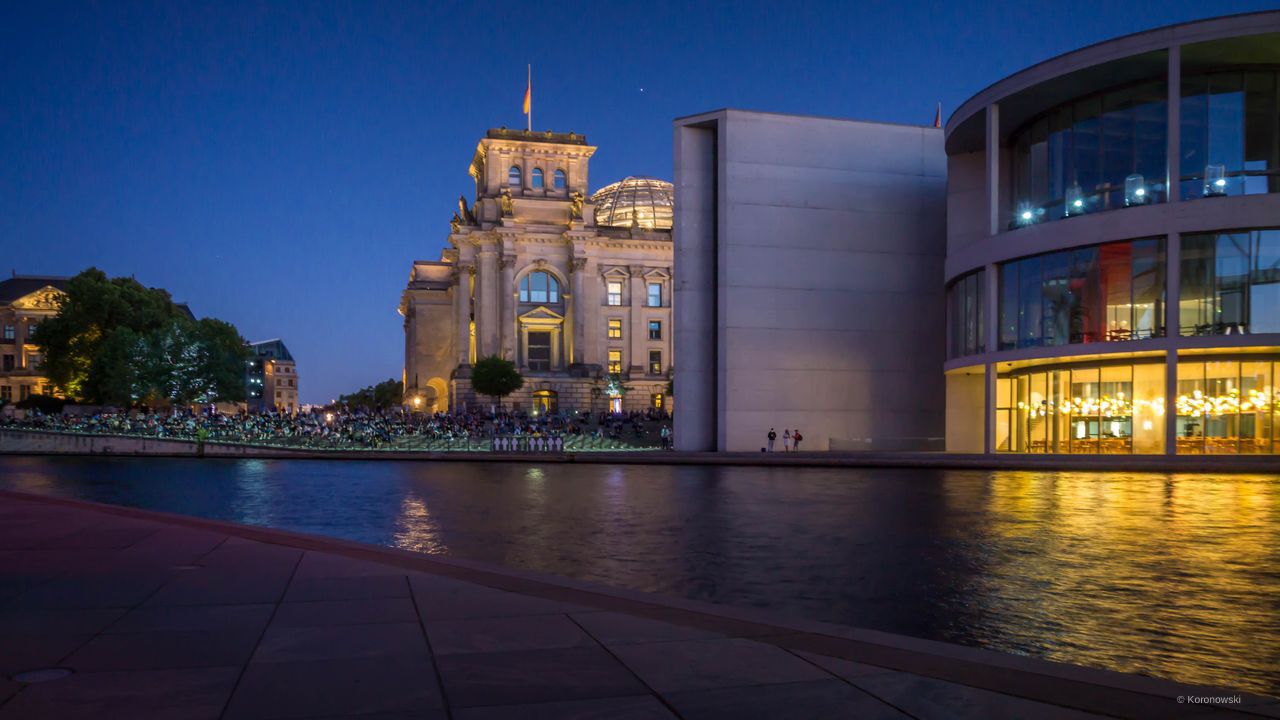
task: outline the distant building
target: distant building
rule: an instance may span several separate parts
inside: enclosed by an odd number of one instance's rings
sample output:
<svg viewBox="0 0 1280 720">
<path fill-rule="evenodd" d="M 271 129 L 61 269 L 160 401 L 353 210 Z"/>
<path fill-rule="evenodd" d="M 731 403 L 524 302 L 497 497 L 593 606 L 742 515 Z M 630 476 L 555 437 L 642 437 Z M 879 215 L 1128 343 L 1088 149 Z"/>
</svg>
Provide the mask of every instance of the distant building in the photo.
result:
<svg viewBox="0 0 1280 720">
<path fill-rule="evenodd" d="M 34 394 L 53 395 L 54 391 L 47 378 L 43 377 L 37 368 L 42 360 L 34 341 L 39 323 L 57 314 L 59 298 L 64 295 L 68 278 L 53 276 L 15 276 L 0 282 L 0 403 L 18 402 Z"/>
<path fill-rule="evenodd" d="M 246 344 L 252 353 L 246 364 L 246 402 L 249 410 L 295 412 L 299 411 L 297 369 L 292 355 L 280 338 Z"/>
<path fill-rule="evenodd" d="M 632 410 L 666 406 L 672 356 L 672 184 L 660 180 L 634 177 L 606 186 L 588 198 L 587 164 L 596 149 L 578 134 L 493 129 L 480 140 L 469 171 L 476 182 L 476 203 L 461 199 L 440 261 L 415 261 L 399 309 L 405 320 L 405 401 L 425 410 L 444 411 L 489 403 L 471 389 L 470 369 L 478 357 L 497 355 L 515 362 L 526 380 L 523 388 L 507 400 L 517 408 L 541 412 L 561 410 Z M 626 392 L 610 392 L 609 375 L 618 375 Z"/>
</svg>

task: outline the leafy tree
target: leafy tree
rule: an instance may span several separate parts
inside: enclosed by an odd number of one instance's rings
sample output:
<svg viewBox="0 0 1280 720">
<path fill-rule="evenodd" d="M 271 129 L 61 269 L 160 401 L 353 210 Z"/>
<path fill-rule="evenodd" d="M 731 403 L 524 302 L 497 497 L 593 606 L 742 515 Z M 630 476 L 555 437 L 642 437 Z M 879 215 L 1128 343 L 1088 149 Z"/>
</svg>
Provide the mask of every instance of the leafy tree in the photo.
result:
<svg viewBox="0 0 1280 720">
<path fill-rule="evenodd" d="M 352 408 L 375 409 L 385 409 L 398 406 L 402 403 L 403 395 L 403 384 L 401 380 L 389 379 L 376 385 L 365 387 L 351 394 L 339 396 L 338 402 Z"/>
<path fill-rule="evenodd" d="M 89 268 L 70 280 L 56 316 L 43 322 L 37 340 L 44 358 L 42 369 L 51 382 L 69 396 L 102 404 L 128 405 L 144 402 L 205 402 L 243 400 L 243 365 L 248 356 L 243 340 L 230 324 L 212 319 L 194 321 L 174 304 L 165 290 L 147 288 L 131 278 L 109 278 L 99 269 Z"/>
<path fill-rule="evenodd" d="M 503 398 L 523 387 L 524 381 L 513 362 L 495 355 L 477 359 L 471 373 L 472 386 L 478 393 L 492 397 L 500 407 Z"/>
</svg>

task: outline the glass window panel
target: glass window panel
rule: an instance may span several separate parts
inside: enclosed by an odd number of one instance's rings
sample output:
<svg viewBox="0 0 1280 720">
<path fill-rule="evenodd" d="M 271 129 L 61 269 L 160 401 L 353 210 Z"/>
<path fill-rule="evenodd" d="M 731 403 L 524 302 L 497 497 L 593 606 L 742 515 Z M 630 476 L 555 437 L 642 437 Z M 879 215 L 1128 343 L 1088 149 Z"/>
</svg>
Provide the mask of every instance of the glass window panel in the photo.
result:
<svg viewBox="0 0 1280 720">
<path fill-rule="evenodd" d="M 1070 340 L 1071 315 L 1073 302 L 1070 290 L 1071 251 L 1047 254 L 1041 258 L 1042 278 L 1039 288 L 1041 297 L 1038 303 L 1043 313 L 1042 328 L 1042 344 L 1046 346 L 1058 346 L 1068 344 Z"/>
<path fill-rule="evenodd" d="M 1186 336 L 1212 334 L 1214 321 L 1214 270 L 1215 238 L 1211 235 L 1193 235 L 1181 237 L 1181 258 L 1179 312 L 1180 334 Z"/>
<path fill-rule="evenodd" d="M 1104 308 L 1104 326 L 1100 329 L 1101 339 L 1109 341 L 1121 341 L 1133 338 L 1133 293 L 1132 289 L 1133 271 L 1133 251 L 1135 243 L 1112 243 L 1098 248 L 1099 278 L 1099 292 Z"/>
<path fill-rule="evenodd" d="M 509 169 L 508 180 L 509 186 L 517 188 L 522 187 L 522 170 L 517 166 L 513 166 Z"/>
<path fill-rule="evenodd" d="M 1141 364 L 1133 366 L 1132 421 L 1132 452 L 1139 454 L 1161 454 L 1165 452 L 1165 364 Z"/>
<path fill-rule="evenodd" d="M 1103 454 L 1127 454 L 1132 452 L 1133 434 L 1133 367 L 1128 365 L 1121 366 L 1108 366 L 1100 369 L 1101 391 L 1099 416 L 1101 421 L 1099 445 L 1099 452 Z"/>
<path fill-rule="evenodd" d="M 529 302 L 529 276 L 525 276 L 520 283 L 519 298 L 521 302 Z"/>
<path fill-rule="evenodd" d="M 1144 240 L 1132 242 L 1132 337 L 1138 339 L 1162 336 L 1164 325 L 1164 267 L 1163 240 Z"/>
<path fill-rule="evenodd" d="M 1249 272 L 1249 233 L 1223 233 L 1218 236 L 1215 250 L 1216 300 L 1216 313 L 1213 334 L 1239 334 L 1244 331 L 1247 319 L 1246 296 Z"/>
<path fill-rule="evenodd" d="M 1205 381 L 1203 395 L 1202 415 L 1204 426 L 1205 452 L 1209 454 L 1234 454 L 1238 453 L 1239 427 L 1238 406 L 1240 397 L 1239 374 L 1239 363 L 1233 361 L 1205 362 Z"/>
<path fill-rule="evenodd" d="M 1178 395 L 1176 401 L 1177 422 L 1176 433 L 1178 438 L 1176 452 L 1180 454 L 1204 454 L 1204 408 L 1206 403 L 1204 373 L 1204 363 L 1199 363 L 1180 361 L 1178 365 Z"/>
<path fill-rule="evenodd" d="M 1203 173 L 1208 161 L 1209 129 L 1208 116 L 1208 76 L 1201 75 L 1181 78 L 1180 136 L 1181 150 L 1182 199 L 1200 198 L 1203 194 Z"/>
<path fill-rule="evenodd" d="M 1127 89 L 1103 95 L 1102 140 L 1103 181 L 1107 189 L 1103 204 L 1108 208 L 1118 208 L 1124 206 L 1124 179 L 1135 171 L 1133 90 Z"/>
<path fill-rule="evenodd" d="M 1240 434 L 1239 453 L 1244 454 L 1269 454 L 1271 450 L 1272 426 L 1272 393 L 1271 362 L 1242 362 L 1240 382 Z"/>
<path fill-rule="evenodd" d="M 1095 210 L 1096 194 L 1102 186 L 1101 161 L 1101 98 L 1095 97 L 1076 102 L 1074 108 L 1075 115 L 1072 130 L 1072 160 L 1073 166 L 1070 178 L 1074 184 L 1078 184 L 1084 192 L 1087 208 Z"/>
<path fill-rule="evenodd" d="M 1043 321 L 1042 312 L 1043 279 L 1041 275 L 1041 258 L 1037 257 L 1019 261 L 1018 275 L 1020 284 L 1019 303 L 1019 334 L 1018 347 L 1035 347 L 1043 344 L 1042 325 Z"/>
<path fill-rule="evenodd" d="M 1149 196 L 1149 202 L 1158 202 L 1167 197 L 1164 182 L 1167 172 L 1167 88 L 1165 83 L 1161 83 L 1143 86 L 1135 92 L 1134 121 L 1134 135 L 1135 171 L 1143 176 Z"/>
<path fill-rule="evenodd" d="M 1252 72 L 1244 74 L 1244 169 L 1248 172 L 1261 172 L 1280 169 L 1280 122 L 1277 118 L 1280 111 L 1277 106 L 1277 80 L 1280 76 L 1278 72 Z M 1252 177 L 1246 179 L 1244 191 L 1249 194 L 1276 191 L 1275 178 Z"/>
<path fill-rule="evenodd" d="M 1069 300 L 1069 337 L 1071 343 L 1090 342 L 1097 342 L 1105 340 L 1104 332 L 1105 310 L 1101 294 L 1099 265 L 1100 247 L 1080 248 L 1071 253 L 1072 263 L 1067 288 Z"/>
<path fill-rule="evenodd" d="M 1100 428 L 1099 406 L 1100 390 L 1099 370 L 1095 368 L 1080 368 L 1071 370 L 1070 409 L 1070 452 L 1074 454 L 1098 453 L 1098 440 Z"/>
<path fill-rule="evenodd" d="M 565 171 L 559 169 L 555 171 L 554 178 L 554 189 L 566 189 L 567 184 Z"/>
<path fill-rule="evenodd" d="M 1260 230 L 1251 233 L 1252 246 L 1251 271 L 1250 275 L 1248 331 L 1252 333 L 1280 333 L 1280 230 Z"/>
<path fill-rule="evenodd" d="M 1016 262 L 1010 262 L 1000 266 L 1000 283 L 998 346 L 1001 350 L 1016 348 L 1019 344 L 1019 282 L 1018 278 L 1020 263 Z"/>
<path fill-rule="evenodd" d="M 1231 175 L 1244 170 L 1244 140 L 1243 136 L 1244 102 L 1242 75 L 1238 73 L 1217 73 L 1209 77 L 1208 112 L 1208 164 L 1223 165 L 1228 173 L 1226 192 L 1237 195 L 1243 189 L 1240 177 Z"/>
</svg>

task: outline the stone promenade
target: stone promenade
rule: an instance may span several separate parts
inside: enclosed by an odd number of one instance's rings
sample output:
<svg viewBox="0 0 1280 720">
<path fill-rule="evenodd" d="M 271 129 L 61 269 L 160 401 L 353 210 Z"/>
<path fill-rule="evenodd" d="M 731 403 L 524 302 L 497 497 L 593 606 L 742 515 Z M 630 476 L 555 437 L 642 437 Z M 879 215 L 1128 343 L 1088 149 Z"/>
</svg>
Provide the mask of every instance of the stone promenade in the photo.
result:
<svg viewBox="0 0 1280 720">
<path fill-rule="evenodd" d="M 1280 717 L 1280 700 L 1056 664 L 838 626 L 782 621 L 757 612 L 659 598 L 482 565 L 283 532 L 72 501 L 0 493 L 0 719 L 299 718 L 503 720 L 553 718 L 657 719 L 842 718 L 1223 718 Z M 72 671 L 61 678 L 25 683 L 23 673 L 58 668 Z M 1230 706 L 1178 702 L 1178 696 L 1237 698 Z"/>
</svg>

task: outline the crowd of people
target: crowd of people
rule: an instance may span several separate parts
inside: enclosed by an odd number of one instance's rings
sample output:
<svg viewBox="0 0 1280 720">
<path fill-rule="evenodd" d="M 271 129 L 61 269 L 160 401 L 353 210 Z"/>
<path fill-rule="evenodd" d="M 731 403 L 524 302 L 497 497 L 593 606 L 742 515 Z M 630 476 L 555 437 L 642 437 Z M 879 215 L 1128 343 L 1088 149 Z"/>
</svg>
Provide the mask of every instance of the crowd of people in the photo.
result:
<svg viewBox="0 0 1280 720">
<path fill-rule="evenodd" d="M 506 410 L 484 413 L 432 414 L 340 408 L 310 409 L 295 413 L 275 412 L 250 412 L 224 413 L 212 408 L 196 410 L 183 408 L 162 410 L 103 410 L 87 413 L 46 414 L 34 409 L 21 418 L 0 416 L 0 426 L 29 428 L 60 432 L 110 434 L 235 443 L 272 444 L 322 448 L 381 448 L 394 445 L 399 437 L 467 443 L 467 447 L 488 447 L 487 441 L 500 437 L 552 437 L 585 436 L 623 439 L 625 427 L 630 426 L 636 440 L 643 441 L 647 435 L 645 421 L 662 424 L 657 433 L 665 449 L 670 443 L 669 415 L 661 411 L 614 414 L 556 413 L 537 416 Z"/>
</svg>

